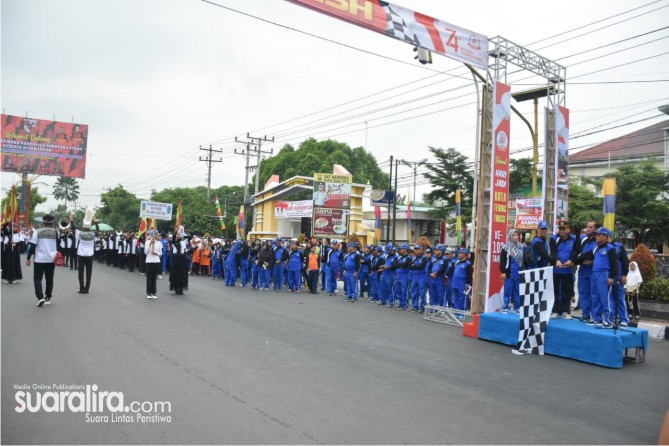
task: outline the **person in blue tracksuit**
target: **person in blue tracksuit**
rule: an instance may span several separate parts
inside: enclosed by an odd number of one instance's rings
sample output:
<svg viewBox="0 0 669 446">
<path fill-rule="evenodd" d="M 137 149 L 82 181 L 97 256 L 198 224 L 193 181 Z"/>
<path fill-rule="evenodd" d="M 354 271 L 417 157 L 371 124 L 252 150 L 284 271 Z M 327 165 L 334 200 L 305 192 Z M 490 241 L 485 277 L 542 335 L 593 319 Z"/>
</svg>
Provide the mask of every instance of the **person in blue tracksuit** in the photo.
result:
<svg viewBox="0 0 669 446">
<path fill-rule="evenodd" d="M 371 269 L 371 263 L 373 256 L 371 250 L 372 246 L 368 244 L 364 247 L 363 252 L 361 259 L 361 264 L 359 276 L 359 288 L 360 298 L 364 298 L 364 293 L 367 289 L 367 298 L 371 297 L 371 279 L 370 275 Z"/>
<path fill-rule="evenodd" d="M 332 246 L 327 255 L 326 266 L 326 291 L 329 296 L 333 296 L 337 291 L 337 277 L 339 273 L 341 265 L 341 252 L 338 240 L 332 240 L 331 242 Z"/>
<path fill-rule="evenodd" d="M 455 308 L 452 290 L 452 286 L 454 270 L 454 267 L 458 260 L 458 255 L 456 250 L 447 248 L 446 262 L 448 265 L 446 271 L 446 278 L 447 282 L 446 285 L 445 294 L 446 306 L 449 308 Z"/>
<path fill-rule="evenodd" d="M 343 263 L 343 273 L 346 284 L 346 296 L 345 301 L 353 302 L 357 302 L 358 298 L 358 284 L 359 272 L 361 267 L 362 255 L 357 251 L 357 247 L 355 243 L 348 243 L 348 253 Z"/>
<path fill-rule="evenodd" d="M 397 301 L 398 309 L 406 309 L 408 305 L 408 295 L 409 273 L 409 269 L 411 262 L 410 258 L 408 254 L 409 246 L 406 244 L 402 244 L 399 249 L 399 254 L 393 266 L 395 270 L 394 301 Z M 393 305 L 391 302 L 391 308 Z"/>
<path fill-rule="evenodd" d="M 249 279 L 249 267 L 248 263 L 249 253 L 249 242 L 242 241 L 239 251 L 239 262 L 241 283 L 241 287 L 246 287 L 248 283 Z"/>
<path fill-rule="evenodd" d="M 383 260 L 382 258 L 383 248 L 382 246 L 378 246 L 373 248 L 372 253 L 372 259 L 370 263 L 370 286 L 369 301 L 379 301 L 380 276 L 379 269 L 382 264 Z"/>
<path fill-rule="evenodd" d="M 429 261 L 424 253 L 424 248 L 421 244 L 416 244 L 413 249 L 415 256 L 411 265 L 410 268 L 413 272 L 413 278 L 411 286 L 412 312 L 419 311 L 424 313 L 426 302 L 427 270 Z"/>
<path fill-rule="evenodd" d="M 258 268 L 258 273 L 259 289 L 261 290 L 270 291 L 270 279 L 274 263 L 274 254 L 269 241 L 267 241 L 259 252 L 257 260 Z"/>
<path fill-rule="evenodd" d="M 502 279 L 504 282 L 504 301 L 502 311 L 507 314 L 510 310 L 510 303 L 513 299 L 513 312 L 518 313 L 521 307 L 520 294 L 520 273 L 524 268 L 524 262 L 523 247 L 520 241 L 520 233 L 512 228 L 507 235 L 507 240 L 501 250 L 500 257 L 500 270 Z"/>
<path fill-rule="evenodd" d="M 281 292 L 283 283 L 285 264 L 288 258 L 288 253 L 283 245 L 283 241 L 278 237 L 276 241 L 276 246 L 274 250 L 274 257 L 273 280 L 273 290 L 277 292 Z"/>
<path fill-rule="evenodd" d="M 221 252 L 222 250 L 220 242 L 217 242 L 212 248 L 212 280 L 222 279 L 223 273 L 223 267 L 221 257 Z"/>
<path fill-rule="evenodd" d="M 453 270 L 452 293 L 455 307 L 455 309 L 464 311 L 467 305 L 466 298 L 466 290 L 470 287 L 472 283 L 473 269 L 471 263 L 468 259 L 469 252 L 467 248 L 463 248 L 458 251 L 458 261 L 451 267 Z"/>
<path fill-rule="evenodd" d="M 288 254 L 287 266 L 288 272 L 288 286 L 290 292 L 300 292 L 300 281 L 304 258 L 302 251 L 298 247 L 297 241 L 291 241 L 290 250 Z"/>
<path fill-rule="evenodd" d="M 548 232 L 549 228 L 547 221 L 541 221 L 538 225 L 538 234 L 533 239 L 529 248 L 532 252 L 532 257 L 536 261 L 527 265 L 527 269 L 532 269 L 543 268 L 554 264 L 554 260 L 551 256 Z"/>
<path fill-rule="evenodd" d="M 391 244 L 386 244 L 385 252 L 382 257 L 382 264 L 379 269 L 380 275 L 379 306 L 385 306 L 389 303 L 392 304 L 393 300 L 393 284 L 395 277 L 395 271 L 393 268 L 397 255 L 394 248 Z"/>
<path fill-rule="evenodd" d="M 618 259 L 619 272 L 617 276 L 611 293 L 610 294 L 610 306 L 613 313 L 612 319 L 615 321 L 615 317 L 617 314 L 620 326 L 624 328 L 628 326 L 629 322 L 629 318 L 625 294 L 625 286 L 627 277 L 629 270 L 629 260 L 624 245 L 620 242 L 612 242 L 611 238 L 609 238 L 609 242 L 614 246 Z"/>
<path fill-rule="evenodd" d="M 248 260 L 251 265 L 251 285 L 252 289 L 259 289 L 259 281 L 258 274 L 259 270 L 257 262 L 258 255 L 260 250 L 260 246 L 259 241 L 255 241 L 255 242 L 249 251 L 249 260 Z"/>
<path fill-rule="evenodd" d="M 570 225 L 566 222 L 561 222 L 558 226 L 558 233 L 552 236 L 550 242 L 550 246 L 552 254 L 556 261 L 553 271 L 554 303 L 552 311 L 551 318 L 556 318 L 559 316 L 565 319 L 572 319 L 571 313 L 571 302 L 574 297 L 574 284 L 575 280 L 573 262 L 578 253 L 578 247 L 576 236 L 570 233 Z"/>
<path fill-rule="evenodd" d="M 445 276 L 448 266 L 448 262 L 445 256 L 444 257 L 445 248 L 441 243 L 434 248 L 435 254 L 430 260 L 429 266 L 428 268 L 430 301 L 430 305 L 445 307 Z"/>
<path fill-rule="evenodd" d="M 592 259 L 593 263 L 591 283 L 592 311 L 592 319 L 587 321 L 588 325 L 600 325 L 604 328 L 611 328 L 613 320 L 613 312 L 610 303 L 610 294 L 613 292 L 616 279 L 619 273 L 618 255 L 614 246 L 608 243 L 608 239 L 611 235 L 609 228 L 601 227 L 595 233 L 595 238 L 597 245 L 591 252 L 582 253 L 576 260 L 576 264 L 586 259 Z"/>
<path fill-rule="evenodd" d="M 237 239 L 233 244 L 225 260 L 226 275 L 225 276 L 225 285 L 234 287 L 236 285 L 237 277 L 237 267 L 236 254 L 241 248 L 242 241 Z"/>
<path fill-rule="evenodd" d="M 586 322 L 592 319 L 592 308 L 593 296 L 591 295 L 592 283 L 593 259 L 589 256 L 583 255 L 593 251 L 597 244 L 595 237 L 595 233 L 600 227 L 599 221 L 592 220 L 587 222 L 585 230 L 586 233 L 580 237 L 578 250 L 579 256 L 585 259 L 580 264 L 578 268 L 578 284 L 577 284 L 579 299 L 577 306 L 580 307 L 582 314 L 581 320 Z"/>
</svg>

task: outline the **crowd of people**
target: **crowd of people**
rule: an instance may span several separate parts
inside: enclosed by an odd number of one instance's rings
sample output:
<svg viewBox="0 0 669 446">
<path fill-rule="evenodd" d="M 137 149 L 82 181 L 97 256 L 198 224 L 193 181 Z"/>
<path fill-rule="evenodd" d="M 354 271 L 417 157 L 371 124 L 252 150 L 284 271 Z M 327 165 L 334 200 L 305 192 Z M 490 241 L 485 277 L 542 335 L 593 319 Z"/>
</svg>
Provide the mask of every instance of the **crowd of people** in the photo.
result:
<svg viewBox="0 0 669 446">
<path fill-rule="evenodd" d="M 91 288 L 92 262 L 147 276 L 146 295 L 148 299 L 157 299 L 156 282 L 169 272 L 169 289 L 178 295 L 184 294 L 191 276 L 225 281 L 225 286 L 239 286 L 261 291 L 326 293 L 329 297 L 338 294 L 341 281 L 344 301 L 357 302 L 365 297 L 381 306 L 423 313 L 428 305 L 455 309 L 458 317 L 469 309 L 473 270 L 472 254 L 464 247 L 452 249 L 443 245 L 429 246 L 425 239 L 413 245 L 361 245 L 354 240 L 321 239 L 289 240 L 224 240 L 209 236 L 186 235 L 182 227 L 173 235 L 151 230 L 139 235 L 134 232 L 99 232 L 94 219 L 78 229 L 70 215 L 70 229 L 53 228 L 53 216 L 44 216 L 44 228 L 31 231 L 11 230 L 9 224 L 2 227 L 2 278 L 6 284 L 22 280 L 20 253 L 27 250 L 27 264 L 35 257 L 35 291 L 39 306 L 50 303 L 53 286 L 53 262 L 79 272 L 80 293 L 87 294 Z M 622 243 L 612 241 L 610 231 L 593 219 L 578 237 L 567 222 L 560 223 L 556 234 L 550 236 L 547 222 L 539 223 L 536 236 L 527 244 L 521 243 L 521 233 L 510 230 L 500 256 L 500 273 L 504 283 L 503 312 L 518 312 L 520 308 L 520 271 L 553 266 L 555 301 L 551 317 L 571 319 L 571 305 L 578 291 L 581 320 L 607 329 L 617 322 L 624 327 L 634 318 L 639 319 L 638 288 L 642 280 L 637 263 L 629 261 Z M 42 292 L 41 280 L 46 276 L 46 290 Z"/>
<path fill-rule="evenodd" d="M 581 320 L 590 325 L 611 328 L 615 323 L 626 328 L 631 318 L 639 319 L 638 288 L 642 279 L 635 262 L 630 263 L 624 245 L 618 241 L 613 241 L 611 231 L 595 220 L 590 220 L 578 237 L 567 222 L 560 222 L 557 233 L 549 236 L 549 225 L 544 220 L 537 225 L 537 234 L 526 247 L 522 245 L 517 230 L 510 231 L 500 257 L 500 271 L 505 282 L 503 311 L 509 311 L 512 299 L 515 312 L 520 308 L 519 285 L 519 271 L 553 266 L 554 303 L 551 318 L 571 319 L 571 304 L 575 299 L 575 284 L 578 292 Z M 632 305 L 627 301 L 626 294 L 630 296 Z M 628 285 L 628 276 L 634 277 Z M 576 271 L 578 271 L 578 282 L 576 285 Z"/>
</svg>

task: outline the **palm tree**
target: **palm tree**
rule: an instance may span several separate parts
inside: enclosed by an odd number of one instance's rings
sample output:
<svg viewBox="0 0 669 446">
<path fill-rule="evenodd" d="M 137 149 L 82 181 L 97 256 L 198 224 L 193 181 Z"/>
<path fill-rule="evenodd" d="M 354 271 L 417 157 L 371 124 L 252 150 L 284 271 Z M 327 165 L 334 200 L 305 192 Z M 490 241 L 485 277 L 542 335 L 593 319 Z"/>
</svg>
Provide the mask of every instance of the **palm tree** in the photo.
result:
<svg viewBox="0 0 669 446">
<path fill-rule="evenodd" d="M 74 177 L 70 177 L 60 176 L 54 185 L 53 192 L 54 197 L 58 200 L 62 200 L 66 202 L 73 202 L 77 200 L 79 196 L 79 185 Z"/>
</svg>

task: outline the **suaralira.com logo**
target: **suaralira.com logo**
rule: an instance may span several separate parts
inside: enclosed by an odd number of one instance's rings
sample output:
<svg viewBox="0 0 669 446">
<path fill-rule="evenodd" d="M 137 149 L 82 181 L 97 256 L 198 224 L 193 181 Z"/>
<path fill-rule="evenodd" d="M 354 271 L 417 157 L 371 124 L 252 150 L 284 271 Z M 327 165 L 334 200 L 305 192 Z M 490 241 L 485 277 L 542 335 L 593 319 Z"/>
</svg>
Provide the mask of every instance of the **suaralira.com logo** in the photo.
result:
<svg viewBox="0 0 669 446">
<path fill-rule="evenodd" d="M 43 412 L 50 413 L 83 413 L 87 423 L 171 423 L 171 403 L 167 401 L 126 401 L 124 392 L 99 390 L 98 385 L 34 384 L 14 384 L 16 406 L 14 410 L 19 413 L 28 412 L 33 413 Z"/>
</svg>

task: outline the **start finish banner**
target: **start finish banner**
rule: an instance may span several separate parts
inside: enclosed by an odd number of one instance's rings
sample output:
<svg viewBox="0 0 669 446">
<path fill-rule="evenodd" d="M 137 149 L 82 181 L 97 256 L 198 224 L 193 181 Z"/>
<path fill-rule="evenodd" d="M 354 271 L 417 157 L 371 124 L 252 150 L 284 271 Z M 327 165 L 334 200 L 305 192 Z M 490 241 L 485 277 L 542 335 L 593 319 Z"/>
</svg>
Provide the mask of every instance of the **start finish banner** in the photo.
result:
<svg viewBox="0 0 669 446">
<path fill-rule="evenodd" d="M 85 178 L 86 153 L 88 134 L 88 125 L 45 120 L 7 115 L 2 114 L 1 164 L 3 172 L 8 172 Z"/>
<path fill-rule="evenodd" d="M 399 40 L 480 68 L 486 70 L 488 55 L 488 40 L 486 36 L 471 31 L 397 5 L 380 0 L 289 0 L 290 2 L 301 5 Z"/>
<path fill-rule="evenodd" d="M 486 296 L 485 312 L 494 312 L 500 310 L 503 306 L 504 284 L 500 274 L 500 254 L 507 237 L 508 202 L 509 188 L 509 167 L 510 115 L 511 111 L 510 104 L 511 95 L 509 86 L 497 81 L 493 91 L 494 98 L 493 117 L 492 121 L 493 137 L 491 184 L 491 199 L 490 203 L 491 215 L 489 238 L 490 244 L 488 254 L 488 288 Z"/>
</svg>

